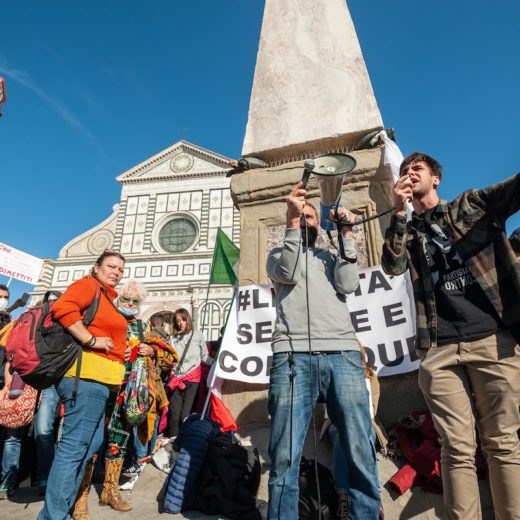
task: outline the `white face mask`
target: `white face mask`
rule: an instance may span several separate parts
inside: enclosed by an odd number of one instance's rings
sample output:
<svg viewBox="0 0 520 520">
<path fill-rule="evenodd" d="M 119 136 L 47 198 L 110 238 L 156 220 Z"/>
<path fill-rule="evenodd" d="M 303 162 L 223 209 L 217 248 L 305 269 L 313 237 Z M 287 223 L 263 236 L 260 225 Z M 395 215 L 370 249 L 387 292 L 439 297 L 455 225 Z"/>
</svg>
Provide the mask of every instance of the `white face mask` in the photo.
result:
<svg viewBox="0 0 520 520">
<path fill-rule="evenodd" d="M 0 297 L 0 312 L 6 310 L 8 306 L 8 298 L 2 297 Z"/>
</svg>

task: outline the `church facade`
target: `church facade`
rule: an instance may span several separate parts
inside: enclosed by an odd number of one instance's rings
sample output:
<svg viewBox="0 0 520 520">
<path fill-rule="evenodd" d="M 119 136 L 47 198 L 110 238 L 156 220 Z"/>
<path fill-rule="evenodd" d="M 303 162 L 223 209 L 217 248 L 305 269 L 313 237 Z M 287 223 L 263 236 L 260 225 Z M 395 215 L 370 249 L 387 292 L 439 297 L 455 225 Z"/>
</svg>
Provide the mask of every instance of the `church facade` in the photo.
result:
<svg viewBox="0 0 520 520">
<path fill-rule="evenodd" d="M 179 142 L 120 175 L 116 179 L 122 186 L 120 202 L 114 206 L 112 214 L 104 221 L 66 244 L 56 260 L 45 260 L 40 279 L 32 294 L 32 301 L 38 301 L 49 289 L 63 291 L 71 283 L 88 273 L 97 257 L 107 249 L 119 252 L 125 256 L 126 263 L 123 283 L 130 279 L 144 283 L 149 295 L 141 308 L 141 317 L 146 320 L 156 313 L 162 313 L 168 321 L 175 310 L 181 307 L 188 309 L 200 329 L 204 319 L 204 329 L 207 339 L 216 339 L 230 307 L 233 289 L 228 286 L 208 286 L 216 236 L 219 226 L 238 247 L 240 231 L 239 213 L 231 200 L 228 158 L 187 142 Z"/>
</svg>

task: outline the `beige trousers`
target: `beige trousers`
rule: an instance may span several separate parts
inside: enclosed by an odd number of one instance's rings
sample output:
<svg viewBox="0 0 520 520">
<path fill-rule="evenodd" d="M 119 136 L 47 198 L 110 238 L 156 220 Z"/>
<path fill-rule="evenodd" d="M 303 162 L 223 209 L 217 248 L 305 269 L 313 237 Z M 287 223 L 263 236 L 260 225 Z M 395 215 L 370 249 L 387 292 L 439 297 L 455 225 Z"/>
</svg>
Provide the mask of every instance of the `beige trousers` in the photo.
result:
<svg viewBox="0 0 520 520">
<path fill-rule="evenodd" d="M 481 520 L 480 498 L 475 466 L 476 432 L 477 427 L 482 447 L 487 457 L 492 495 L 496 520 L 520 519 L 520 444 L 518 434 L 520 427 L 520 348 L 508 331 L 501 331 L 484 339 L 441 346 L 423 352 L 419 372 L 419 385 L 424 395 L 440 437 L 441 451 L 441 465 L 446 519 Z"/>
</svg>

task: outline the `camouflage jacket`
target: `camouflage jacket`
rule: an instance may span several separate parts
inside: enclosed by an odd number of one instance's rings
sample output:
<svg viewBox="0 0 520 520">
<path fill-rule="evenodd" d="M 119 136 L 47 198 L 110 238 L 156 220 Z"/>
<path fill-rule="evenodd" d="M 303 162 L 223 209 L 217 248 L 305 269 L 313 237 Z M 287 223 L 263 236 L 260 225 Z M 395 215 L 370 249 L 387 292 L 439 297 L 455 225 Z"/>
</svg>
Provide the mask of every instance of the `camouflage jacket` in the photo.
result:
<svg viewBox="0 0 520 520">
<path fill-rule="evenodd" d="M 450 203 L 441 199 L 435 211 L 436 219 L 446 234 L 451 238 L 453 246 L 496 310 L 504 325 L 520 344 L 520 265 L 507 239 L 505 225 L 506 219 L 520 209 L 520 172 L 509 179 L 486 188 L 465 191 Z M 424 349 L 437 346 L 437 321 L 436 306 L 429 267 L 425 251 L 426 245 L 424 223 L 414 214 L 408 224 L 403 217 L 393 216 L 386 232 L 382 256 L 382 267 L 387 274 L 399 275 L 409 269 L 414 292 L 417 320 L 416 348 Z"/>
</svg>

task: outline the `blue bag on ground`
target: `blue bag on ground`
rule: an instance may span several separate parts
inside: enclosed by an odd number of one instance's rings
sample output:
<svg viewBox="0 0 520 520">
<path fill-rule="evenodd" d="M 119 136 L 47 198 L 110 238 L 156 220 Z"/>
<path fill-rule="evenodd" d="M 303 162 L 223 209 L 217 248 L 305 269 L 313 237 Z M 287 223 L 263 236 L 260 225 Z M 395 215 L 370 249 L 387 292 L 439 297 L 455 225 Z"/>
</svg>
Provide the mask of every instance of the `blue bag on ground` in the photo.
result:
<svg viewBox="0 0 520 520">
<path fill-rule="evenodd" d="M 195 501 L 197 486 L 197 478 L 208 449 L 209 438 L 219 435 L 221 424 L 206 417 L 201 421 L 201 414 L 191 414 L 183 423 L 174 444 L 180 449 L 179 455 L 165 483 L 164 502 L 164 511 L 170 513 L 178 513 L 189 508 Z"/>
</svg>

